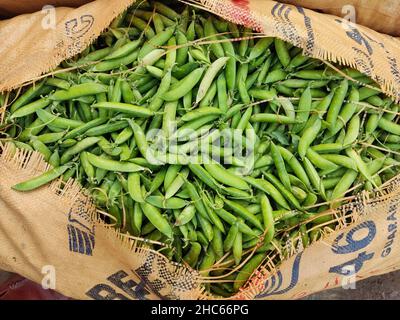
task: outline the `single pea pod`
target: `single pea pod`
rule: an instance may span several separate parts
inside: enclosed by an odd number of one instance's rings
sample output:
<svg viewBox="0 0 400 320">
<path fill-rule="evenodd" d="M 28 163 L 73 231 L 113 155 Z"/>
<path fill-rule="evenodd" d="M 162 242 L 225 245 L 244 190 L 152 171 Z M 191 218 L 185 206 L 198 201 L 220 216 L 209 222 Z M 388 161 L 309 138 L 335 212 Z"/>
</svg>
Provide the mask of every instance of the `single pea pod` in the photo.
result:
<svg viewBox="0 0 400 320">
<path fill-rule="evenodd" d="M 181 80 L 170 87 L 169 91 L 162 95 L 162 98 L 166 101 L 175 101 L 183 97 L 184 96 L 193 89 L 200 80 L 203 74 L 204 70 L 205 69 L 201 67 L 196 69 L 190 73 Z"/>
<path fill-rule="evenodd" d="M 229 59 L 228 57 L 221 57 L 212 63 L 205 73 L 203 78 L 199 86 L 195 102 L 197 104 L 204 98 L 207 92 L 215 78 L 219 72 L 225 65 Z"/>
<path fill-rule="evenodd" d="M 181 209 L 187 206 L 188 202 L 180 198 L 176 197 L 171 197 L 167 199 L 166 198 L 162 196 L 152 195 L 153 196 L 148 196 L 145 200 L 145 201 L 158 208 L 163 209 Z"/>
<path fill-rule="evenodd" d="M 56 179 L 62 175 L 71 167 L 67 165 L 64 166 L 62 166 L 55 168 L 54 168 L 38 176 L 29 180 L 19 183 L 13 186 L 12 187 L 13 190 L 26 192 L 27 191 L 31 191 L 36 189 Z"/>
<path fill-rule="evenodd" d="M 147 218 L 158 230 L 169 238 L 173 238 L 173 231 L 171 226 L 168 221 L 161 213 L 157 208 L 146 202 L 140 204 L 140 206 L 144 214 Z"/>
<path fill-rule="evenodd" d="M 336 90 L 333 97 L 332 101 L 329 107 L 327 115 L 326 120 L 329 125 L 329 129 L 332 133 L 335 129 L 335 128 L 343 103 L 348 91 L 349 85 L 348 80 L 344 79 Z"/>
<path fill-rule="evenodd" d="M 91 153 L 88 153 L 88 159 L 91 164 L 97 168 L 101 168 L 110 171 L 131 172 L 136 172 L 141 171 L 148 170 L 147 168 L 143 167 L 131 162 L 122 162 L 104 158 L 102 158 Z"/>
<path fill-rule="evenodd" d="M 93 82 L 91 83 L 85 83 L 72 86 L 67 90 L 59 90 L 50 95 L 49 99 L 51 100 L 60 101 L 69 100 L 85 96 L 95 95 L 101 93 L 108 91 L 108 86 L 98 83 Z"/>
<path fill-rule="evenodd" d="M 246 282 L 260 265 L 265 258 L 265 254 L 264 253 L 260 253 L 253 256 L 242 268 L 237 275 L 234 283 L 233 286 L 235 292 L 239 290 Z"/>
</svg>

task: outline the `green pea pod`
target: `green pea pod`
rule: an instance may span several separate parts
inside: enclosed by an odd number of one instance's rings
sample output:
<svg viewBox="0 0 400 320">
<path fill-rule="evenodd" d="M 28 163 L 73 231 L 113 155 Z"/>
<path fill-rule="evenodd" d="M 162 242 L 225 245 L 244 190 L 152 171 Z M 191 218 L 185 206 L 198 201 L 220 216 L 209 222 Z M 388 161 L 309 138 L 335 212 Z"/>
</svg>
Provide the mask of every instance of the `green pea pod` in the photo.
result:
<svg viewBox="0 0 400 320">
<path fill-rule="evenodd" d="M 51 100 L 44 98 L 35 101 L 27 104 L 19 108 L 14 112 L 11 115 L 10 119 L 18 118 L 27 116 L 28 115 L 35 113 L 37 110 L 42 109 L 48 106 L 51 102 Z"/>
<path fill-rule="evenodd" d="M 335 129 L 336 123 L 342 107 L 343 103 L 348 91 L 349 84 L 347 79 L 344 79 L 339 86 L 335 92 L 330 106 L 329 107 L 326 119 L 329 125 L 329 129 L 332 133 Z"/>
<path fill-rule="evenodd" d="M 183 258 L 183 262 L 184 261 L 190 266 L 193 268 L 195 267 L 199 258 L 201 250 L 201 247 L 200 243 L 196 242 L 191 242 L 190 244 L 190 248 Z"/>
<path fill-rule="evenodd" d="M 251 49 L 249 54 L 248 61 L 252 61 L 256 59 L 266 52 L 265 51 L 269 48 L 268 47 L 274 42 L 274 38 L 270 37 L 265 37 L 267 38 L 262 38 L 259 40 L 257 42 L 253 48 Z"/>
<path fill-rule="evenodd" d="M 52 94 L 49 98 L 50 100 L 61 101 L 68 100 L 85 96 L 95 95 L 100 93 L 107 92 L 108 87 L 102 84 L 93 82 L 91 83 L 87 83 L 79 84 L 72 86 L 67 90 L 59 90 Z"/>
<path fill-rule="evenodd" d="M 369 172 L 368 168 L 366 164 L 362 159 L 360 155 L 353 149 L 346 149 L 346 154 L 352 159 L 353 159 L 356 164 L 357 167 L 359 172 L 363 175 L 362 176 L 374 185 L 373 179 Z"/>
<path fill-rule="evenodd" d="M 191 221 L 193 218 L 196 212 L 196 209 L 194 205 L 189 205 L 182 210 L 176 219 L 175 226 L 181 226 Z"/>
<path fill-rule="evenodd" d="M 345 146 L 349 146 L 353 144 L 356 140 L 359 134 L 360 126 L 361 121 L 359 116 L 357 115 L 355 115 L 350 121 L 347 127 L 347 131 L 345 136 L 344 138 L 343 145 Z"/>
<path fill-rule="evenodd" d="M 298 146 L 298 151 L 299 155 L 303 160 L 306 155 L 308 149 L 312 143 L 317 137 L 321 129 L 321 127 L 322 123 L 320 119 L 316 119 L 313 125 L 306 129 L 300 139 Z"/>
<path fill-rule="evenodd" d="M 224 252 L 229 252 L 232 248 L 236 237 L 239 231 L 239 228 L 237 223 L 234 223 L 230 228 L 226 237 L 223 243 L 223 246 Z"/>
<path fill-rule="evenodd" d="M 212 63 L 205 73 L 203 78 L 199 86 L 195 102 L 197 104 L 203 99 L 211 85 L 218 73 L 225 65 L 229 59 L 228 57 L 221 57 Z"/>
<path fill-rule="evenodd" d="M 82 121 L 78 121 L 60 117 L 56 116 L 45 110 L 41 109 L 40 109 L 36 111 L 37 116 L 41 119 L 40 120 L 48 126 L 50 125 L 60 129 L 74 129 L 82 125 L 83 123 Z"/>
<path fill-rule="evenodd" d="M 193 89 L 200 80 L 203 74 L 204 70 L 205 69 L 201 67 L 196 69 L 189 74 L 181 80 L 175 84 L 171 86 L 169 91 L 162 95 L 162 98 L 166 101 L 175 101 L 183 97 L 184 96 Z"/>
<path fill-rule="evenodd" d="M 351 186 L 357 177 L 358 176 L 358 172 L 350 169 L 346 171 L 346 172 L 342 177 L 339 182 L 334 189 L 330 197 L 330 200 L 335 200 L 340 198 L 344 196 Z"/>
<path fill-rule="evenodd" d="M 204 26 L 204 33 L 208 40 L 212 42 L 210 46 L 211 50 L 217 58 L 221 58 L 224 57 L 224 51 L 222 45 L 220 45 L 222 44 L 215 41 L 219 39 L 215 36 L 218 32 L 216 31 L 211 17 L 209 17 L 205 23 Z"/>
<path fill-rule="evenodd" d="M 285 68 L 289 66 L 291 60 L 289 52 L 286 45 L 286 42 L 278 38 L 275 38 L 274 42 L 275 46 L 275 49 L 280 62 Z"/>
<path fill-rule="evenodd" d="M 146 42 L 143 45 L 140 50 L 138 54 L 138 59 L 142 59 L 150 52 L 155 48 L 156 48 L 165 44 L 172 36 L 175 30 L 175 26 L 168 28 L 154 36 Z"/>
<path fill-rule="evenodd" d="M 313 186 L 319 193 L 322 197 L 324 199 L 326 199 L 325 189 L 321 179 L 317 171 L 314 167 L 309 159 L 305 157 L 303 161 L 304 161 L 304 166 Z"/>
<path fill-rule="evenodd" d="M 312 102 L 312 98 L 311 94 L 310 87 L 307 87 L 301 95 L 297 111 L 296 118 L 297 122 L 298 122 L 292 129 L 293 133 L 297 133 L 301 131 L 305 126 L 309 117 L 311 109 Z"/>
<path fill-rule="evenodd" d="M 109 159 L 103 158 L 102 158 L 91 153 L 88 153 L 88 159 L 91 164 L 97 168 L 101 168 L 110 171 L 130 172 L 134 172 L 147 170 L 149 170 L 144 167 L 134 164 L 136 163 L 128 162 L 121 162 Z"/>
<path fill-rule="evenodd" d="M 63 166 L 61 166 L 50 170 L 36 177 L 12 186 L 12 189 L 18 191 L 31 191 L 40 187 L 58 178 L 59 177 L 71 167 L 67 165 Z"/>
<path fill-rule="evenodd" d="M 100 138 L 96 137 L 89 137 L 82 140 L 75 144 L 67 150 L 65 151 L 61 157 L 61 164 L 64 164 L 71 160 L 73 156 L 87 149 L 96 144 L 100 141 Z"/>
<path fill-rule="evenodd" d="M 169 223 L 166 219 L 157 208 L 146 202 L 140 204 L 140 206 L 144 214 L 147 218 L 158 230 L 169 238 L 173 238 L 173 232 L 171 227 Z"/>
<path fill-rule="evenodd" d="M 242 268 L 237 275 L 235 281 L 233 285 L 234 291 L 237 292 L 246 282 L 260 265 L 265 258 L 265 254 L 261 253 L 262 254 L 257 254 L 252 257 Z"/>
<path fill-rule="evenodd" d="M 223 168 L 222 166 L 216 163 L 212 164 L 204 164 L 204 166 L 208 173 L 216 180 L 226 185 L 231 186 L 237 188 L 241 190 L 248 190 L 249 188 L 248 184 L 240 177 L 231 173 Z"/>
<path fill-rule="evenodd" d="M 165 197 L 156 195 L 154 195 L 146 197 L 145 201 L 158 208 L 163 209 L 181 209 L 187 206 L 188 202 L 182 199 L 175 197 L 171 197 L 167 199 Z"/>
<path fill-rule="evenodd" d="M 264 244 L 268 244 L 273 239 L 275 232 L 275 230 L 273 212 L 270 202 L 268 198 L 265 194 L 262 194 L 260 200 L 263 224 L 266 232 L 264 236 Z"/>
<path fill-rule="evenodd" d="M 143 203 L 144 199 L 141 190 L 140 178 L 140 174 L 137 172 L 130 172 L 128 176 L 128 188 L 129 194 L 134 201 L 136 202 Z"/>
</svg>

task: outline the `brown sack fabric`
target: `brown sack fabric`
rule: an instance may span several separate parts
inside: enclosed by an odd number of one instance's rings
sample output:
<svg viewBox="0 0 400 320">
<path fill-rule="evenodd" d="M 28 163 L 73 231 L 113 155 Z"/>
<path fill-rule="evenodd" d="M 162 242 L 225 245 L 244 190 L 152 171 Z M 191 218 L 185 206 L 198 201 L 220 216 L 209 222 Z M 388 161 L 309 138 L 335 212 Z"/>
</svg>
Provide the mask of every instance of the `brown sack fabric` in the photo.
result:
<svg viewBox="0 0 400 320">
<path fill-rule="evenodd" d="M 78 185 L 72 182 L 63 185 L 56 181 L 49 186 L 23 196 L 13 191 L 10 187 L 20 181 L 45 171 L 47 166 L 38 153 L 29 154 L 20 150 L 15 153 L 3 145 L 0 161 L 1 175 L 0 183 L 2 194 L 0 201 L 0 211 L 2 215 L 0 222 L 0 269 L 16 272 L 40 284 L 44 276 L 42 269 L 48 266 L 55 267 L 55 289 L 66 296 L 78 299 L 192 299 L 198 297 L 200 292 L 195 273 L 184 267 L 172 264 L 162 255 L 138 246 L 136 242 L 117 234 L 112 227 L 107 226 L 96 217 L 96 209 L 81 192 Z"/>
<path fill-rule="evenodd" d="M 302 6 L 303 7 L 322 11 L 322 12 L 343 17 L 353 12 L 353 7 L 355 10 L 355 15 L 356 23 L 363 25 L 380 32 L 395 36 L 400 36 L 400 2 L 397 0 L 385 0 L 381 1 L 371 0 L 328 0 L 323 1 L 317 0 L 279 0 L 279 2 Z"/>
<path fill-rule="evenodd" d="M 80 188 L 70 180 L 65 187 L 60 181 L 26 194 L 21 194 L 10 189 L 14 184 L 46 170 L 47 166 L 38 154 L 13 149 L 3 144 L 0 153 L 0 269 L 17 272 L 26 277 L 40 283 L 44 277 L 43 267 L 53 266 L 56 274 L 56 290 L 65 295 L 79 299 L 181 299 L 212 298 L 204 294 L 197 272 L 170 262 L 160 254 L 147 249 L 143 241 L 126 237 L 103 223 L 95 209 Z M 376 195 L 363 194 L 352 202 L 334 212 L 339 223 L 337 230 L 325 229 L 325 237 L 305 250 L 291 247 L 291 256 L 279 266 L 272 265 L 268 257 L 249 283 L 233 299 L 278 299 L 298 298 L 317 291 L 342 285 L 343 278 L 352 275 L 359 279 L 400 268 L 399 244 L 396 240 L 399 194 L 399 180 L 394 180 Z M 382 86 L 382 90 L 393 97 L 400 98 L 400 75 L 398 67 L 400 48 L 398 40 L 357 25 L 350 25 L 337 17 L 320 14 L 304 9 L 271 1 L 254 0 L 250 1 L 203 0 L 195 2 L 231 21 L 252 27 L 270 36 L 276 36 L 303 48 L 310 56 L 352 66 L 376 79 Z M 132 1 L 111 1 L 99 0 L 76 9 L 57 8 L 57 30 L 42 30 L 40 13 L 22 16 L 0 22 L 0 33 L 4 44 L 0 50 L 0 90 L 5 91 L 33 80 L 56 66 L 63 60 L 83 50 Z"/>
<path fill-rule="evenodd" d="M 31 13 L 42 10 L 43 7 L 49 5 L 57 7 L 78 7 L 86 3 L 93 1 L 94 0 L 21 0 L 17 1 L 9 0 L 2 0 L 0 3 L 0 18 L 11 17 L 25 13 Z"/>
</svg>

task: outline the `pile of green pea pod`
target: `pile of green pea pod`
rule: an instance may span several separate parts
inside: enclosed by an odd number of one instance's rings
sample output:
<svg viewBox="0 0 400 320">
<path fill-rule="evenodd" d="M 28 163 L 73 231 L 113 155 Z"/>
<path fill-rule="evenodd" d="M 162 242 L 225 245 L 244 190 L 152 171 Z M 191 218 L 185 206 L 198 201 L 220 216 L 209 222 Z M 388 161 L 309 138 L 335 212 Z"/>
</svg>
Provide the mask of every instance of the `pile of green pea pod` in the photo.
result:
<svg viewBox="0 0 400 320">
<path fill-rule="evenodd" d="M 323 226 L 336 228 L 332 215 L 322 213 L 330 208 L 339 206 L 343 198 L 364 190 L 372 191 L 395 176 L 399 162 L 400 136 L 397 104 L 383 94 L 373 81 L 356 70 L 335 66 L 335 71 L 323 62 L 303 55 L 302 50 L 279 39 L 265 37 L 192 7 L 178 5 L 174 7 L 158 2 L 141 2 L 117 17 L 106 31 L 80 55 L 63 63 L 48 77 L 19 91 L 10 93 L 7 98 L 10 103 L 2 131 L 3 141 L 11 141 L 16 148 L 39 151 L 53 168 L 40 176 L 13 186 L 16 191 L 30 191 L 61 177 L 64 181 L 73 178 L 89 191 L 97 207 L 111 214 L 117 227 L 134 236 L 148 239 L 148 245 L 175 261 L 188 264 L 208 280 L 207 289 L 217 296 L 229 296 L 237 292 L 259 265 L 270 255 L 277 264 L 288 255 L 288 240 L 294 248 L 307 246 L 321 236 Z M 253 161 L 235 156 L 223 143 L 213 146 L 215 130 L 242 130 L 244 140 L 253 139 L 255 145 L 245 146 Z M 145 135 L 153 129 L 162 129 L 167 140 L 174 135 L 179 137 L 179 143 L 168 150 L 170 158 L 154 163 L 148 156 L 149 142 Z M 215 154 L 224 156 L 224 163 L 187 161 L 183 153 L 195 150 L 199 142 L 209 144 L 207 151 L 212 159 Z"/>
</svg>

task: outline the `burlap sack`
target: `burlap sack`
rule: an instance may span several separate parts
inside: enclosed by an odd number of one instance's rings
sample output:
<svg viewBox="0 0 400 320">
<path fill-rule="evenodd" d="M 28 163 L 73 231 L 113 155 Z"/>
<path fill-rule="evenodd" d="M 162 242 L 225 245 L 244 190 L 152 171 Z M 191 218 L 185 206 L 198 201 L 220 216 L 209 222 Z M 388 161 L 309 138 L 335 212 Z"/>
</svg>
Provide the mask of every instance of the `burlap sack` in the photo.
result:
<svg viewBox="0 0 400 320">
<path fill-rule="evenodd" d="M 199 275 L 189 268 L 169 262 L 160 254 L 146 248 L 146 244 L 121 234 L 102 222 L 99 215 L 82 190 L 71 180 L 66 185 L 56 182 L 28 194 L 21 194 L 11 190 L 10 186 L 46 170 L 46 165 L 40 155 L 12 149 L 4 143 L 1 147 L 0 165 L 0 269 L 16 272 L 36 282 L 55 282 L 55 289 L 68 296 L 80 299 L 181 299 L 212 298 L 204 293 Z M 374 194 L 363 194 L 351 199 L 347 205 L 334 212 L 338 225 L 336 231 L 326 228 L 324 238 L 305 249 L 291 246 L 291 257 L 276 266 L 271 263 L 271 257 L 265 257 L 265 261 L 249 282 L 233 299 L 287 299 L 298 298 L 314 292 L 339 286 L 353 278 L 360 279 L 400 268 L 400 243 L 396 241 L 400 196 L 399 180 L 396 179 Z M 355 67 L 378 81 L 383 91 L 399 100 L 400 76 L 397 64 L 400 58 L 399 41 L 357 25 L 351 25 L 334 16 L 327 16 L 300 8 L 269 1 L 231 2 L 227 0 L 202 1 L 197 3 L 231 21 L 252 27 L 270 36 L 276 36 L 303 48 L 306 53 L 314 57 Z M 132 1 L 99 0 L 76 9 L 60 8 L 56 10 L 57 24 L 55 30 L 42 30 L 41 23 L 43 16 L 39 13 L 0 22 L 0 33 L 4 44 L 0 50 L 0 90 L 5 91 L 30 82 L 81 50 L 105 28 L 113 18 L 125 9 Z"/>
<path fill-rule="evenodd" d="M 279 2 L 297 5 L 308 8 L 343 17 L 347 16 L 356 19 L 353 22 L 366 26 L 380 32 L 396 36 L 400 36 L 400 2 L 397 0 L 383 0 L 379 1 L 373 0 L 303 0 L 279 0 Z"/>
</svg>

